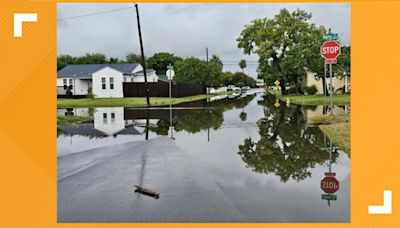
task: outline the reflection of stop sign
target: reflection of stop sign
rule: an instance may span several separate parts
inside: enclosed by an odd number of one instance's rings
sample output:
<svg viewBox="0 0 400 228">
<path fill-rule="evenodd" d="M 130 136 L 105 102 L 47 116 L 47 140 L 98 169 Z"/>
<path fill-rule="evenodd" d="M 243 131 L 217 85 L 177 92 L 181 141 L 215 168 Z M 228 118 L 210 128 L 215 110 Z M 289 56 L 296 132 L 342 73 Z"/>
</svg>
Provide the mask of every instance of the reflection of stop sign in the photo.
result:
<svg viewBox="0 0 400 228">
<path fill-rule="evenodd" d="M 339 183 L 337 179 L 335 177 L 331 176 L 328 176 L 323 179 L 322 178 L 321 185 L 321 189 L 326 193 L 335 193 L 339 188 Z"/>
<path fill-rule="evenodd" d="M 320 53 L 323 58 L 332 60 L 337 58 L 340 55 L 341 51 L 340 45 L 338 42 L 334 41 L 326 41 L 320 48 Z"/>
</svg>

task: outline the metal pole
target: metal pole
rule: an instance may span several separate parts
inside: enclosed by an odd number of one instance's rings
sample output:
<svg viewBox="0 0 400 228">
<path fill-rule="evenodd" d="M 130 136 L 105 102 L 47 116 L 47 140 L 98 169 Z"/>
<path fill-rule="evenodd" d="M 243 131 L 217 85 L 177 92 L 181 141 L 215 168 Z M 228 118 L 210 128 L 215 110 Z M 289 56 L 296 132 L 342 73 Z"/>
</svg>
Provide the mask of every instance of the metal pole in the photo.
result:
<svg viewBox="0 0 400 228">
<path fill-rule="evenodd" d="M 326 91 L 327 93 L 326 84 L 326 65 L 324 61 L 324 79 L 323 88 L 324 92 L 323 90 L 324 98 L 324 110 L 326 107 L 326 95 L 327 97 Z"/>
<path fill-rule="evenodd" d="M 330 73 L 329 71 L 330 75 L 330 103 L 331 115 L 333 115 L 333 89 L 332 74 L 332 64 L 330 64 L 330 71 L 329 69 Z"/>
<path fill-rule="evenodd" d="M 330 146 L 329 157 L 329 173 L 331 173 L 332 158 L 332 153 L 333 147 L 331 139 L 329 142 L 330 142 Z"/>
<path fill-rule="evenodd" d="M 207 134 L 207 140 L 209 143 L 210 139 L 210 128 L 208 123 Z M 208 46 L 206 49 L 206 60 L 208 66 L 208 60 L 209 62 L 208 55 Z"/>
<path fill-rule="evenodd" d="M 146 69 L 144 53 L 142 37 L 140 23 L 138 6 L 139 5 L 135 4 L 137 18 L 137 22 L 138 28 L 140 45 L 141 53 L 141 59 L 142 65 L 144 69 L 143 71 L 144 73 L 144 77 L 146 88 L 146 96 L 147 106 L 150 106 L 149 89 L 149 87 L 147 79 Z"/>
<path fill-rule="evenodd" d="M 172 97 L 171 92 L 172 94 L 171 81 L 171 75 L 169 78 L 169 93 L 170 105 L 169 103 L 170 109 L 170 125 L 171 131 L 170 129 L 171 133 L 171 139 L 173 139 L 173 130 L 172 115 Z"/>
</svg>

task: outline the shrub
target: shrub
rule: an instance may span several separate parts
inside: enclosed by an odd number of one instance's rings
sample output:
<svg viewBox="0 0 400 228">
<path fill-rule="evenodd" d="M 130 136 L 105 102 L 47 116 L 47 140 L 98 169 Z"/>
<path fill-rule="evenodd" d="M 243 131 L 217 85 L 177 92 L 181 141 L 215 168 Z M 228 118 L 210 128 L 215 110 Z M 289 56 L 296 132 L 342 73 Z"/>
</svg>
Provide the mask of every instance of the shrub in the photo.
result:
<svg viewBox="0 0 400 228">
<path fill-rule="evenodd" d="M 95 98 L 95 94 L 91 93 L 89 93 L 85 96 L 88 98 L 92 98 L 91 99 Z"/>
<path fill-rule="evenodd" d="M 292 87 L 287 90 L 287 94 L 302 94 L 300 95 L 304 94 L 303 88 L 298 86 L 294 86 Z"/>
<path fill-rule="evenodd" d="M 316 86 L 314 85 L 310 86 L 306 86 L 305 85 L 304 90 L 307 95 L 314 95 L 316 94 L 318 90 Z"/>
</svg>

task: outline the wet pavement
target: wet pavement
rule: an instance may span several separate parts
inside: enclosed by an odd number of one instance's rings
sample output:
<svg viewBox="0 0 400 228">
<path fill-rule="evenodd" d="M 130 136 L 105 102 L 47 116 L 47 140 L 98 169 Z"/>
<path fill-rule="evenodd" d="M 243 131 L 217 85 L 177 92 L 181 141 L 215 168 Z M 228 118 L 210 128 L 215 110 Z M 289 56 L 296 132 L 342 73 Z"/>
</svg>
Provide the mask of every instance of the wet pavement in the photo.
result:
<svg viewBox="0 0 400 228">
<path fill-rule="evenodd" d="M 323 149 L 330 145 L 330 140 L 317 127 L 307 124 L 307 118 L 327 109 L 294 105 L 274 107 L 275 98 L 261 93 L 233 98 L 223 97 L 219 100 L 189 104 L 173 111 L 173 140 L 171 136 L 169 111 L 143 112 L 127 108 L 100 108 L 86 112 L 94 119 L 84 126 L 59 125 L 60 132 L 58 140 L 58 222 L 350 222 L 350 156 L 338 148 L 331 154 Z M 340 183 L 340 189 L 335 193 L 337 200 L 322 200 L 323 191 L 319 187 L 330 165 Z M 142 186 L 160 194 L 158 199 L 135 192 L 135 185 Z M 334 107 L 336 112 L 349 113 L 350 107 Z M 72 109 L 73 114 L 86 115 L 85 111 Z M 71 110 L 59 110 L 59 116 L 72 111 Z M 82 127 L 86 134 L 75 130 Z"/>
</svg>

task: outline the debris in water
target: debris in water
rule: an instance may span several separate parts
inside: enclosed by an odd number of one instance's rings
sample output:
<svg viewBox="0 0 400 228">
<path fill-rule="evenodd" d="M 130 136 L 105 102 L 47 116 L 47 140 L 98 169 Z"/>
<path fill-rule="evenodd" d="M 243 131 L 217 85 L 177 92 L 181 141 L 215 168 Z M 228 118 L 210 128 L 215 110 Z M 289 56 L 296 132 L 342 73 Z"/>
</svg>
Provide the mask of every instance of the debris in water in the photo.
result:
<svg viewBox="0 0 400 228">
<path fill-rule="evenodd" d="M 154 198 L 157 199 L 159 198 L 160 194 L 157 193 L 148 189 L 142 187 L 137 185 L 135 185 L 136 189 L 135 192 L 143 194 Z"/>
</svg>

